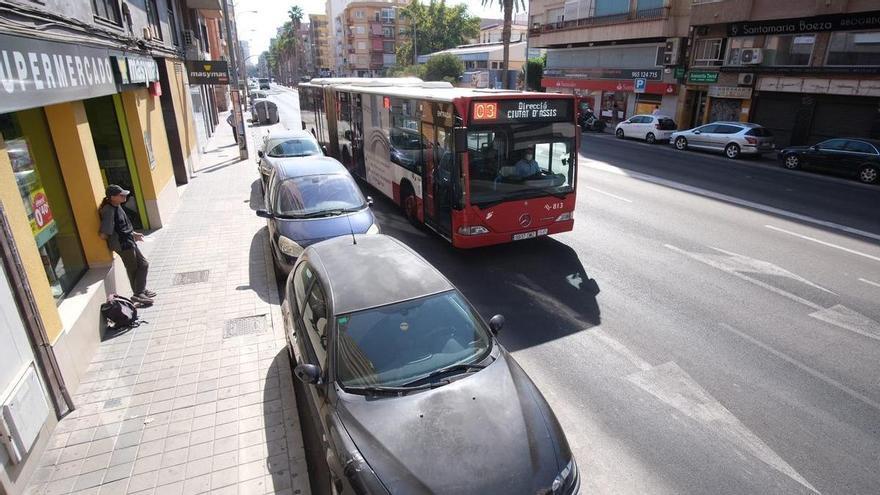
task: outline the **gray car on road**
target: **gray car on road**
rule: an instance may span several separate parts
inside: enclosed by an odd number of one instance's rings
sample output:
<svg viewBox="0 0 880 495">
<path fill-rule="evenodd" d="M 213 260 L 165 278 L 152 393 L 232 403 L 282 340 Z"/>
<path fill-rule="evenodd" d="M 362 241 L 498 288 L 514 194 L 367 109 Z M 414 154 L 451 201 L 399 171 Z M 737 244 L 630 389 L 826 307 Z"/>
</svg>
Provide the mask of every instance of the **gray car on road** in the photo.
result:
<svg viewBox="0 0 880 495">
<path fill-rule="evenodd" d="M 775 139 L 771 131 L 757 124 L 727 121 L 718 121 L 691 129 L 674 132 L 670 138 L 670 143 L 678 150 L 684 150 L 691 148 L 722 152 L 727 158 L 735 159 L 742 155 L 760 155 L 773 152 L 775 147 Z"/>
</svg>

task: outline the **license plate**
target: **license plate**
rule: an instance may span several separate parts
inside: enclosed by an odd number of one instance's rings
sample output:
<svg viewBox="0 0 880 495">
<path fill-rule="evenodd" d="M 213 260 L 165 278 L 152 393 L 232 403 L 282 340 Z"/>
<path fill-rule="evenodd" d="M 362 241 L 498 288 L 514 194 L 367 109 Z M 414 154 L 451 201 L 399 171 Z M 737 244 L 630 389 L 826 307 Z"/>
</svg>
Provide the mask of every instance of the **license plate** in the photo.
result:
<svg viewBox="0 0 880 495">
<path fill-rule="evenodd" d="M 512 238 L 513 241 L 517 241 L 522 240 L 534 238 L 548 234 L 548 229 L 544 228 L 536 231 L 525 232 L 513 235 Z"/>
</svg>

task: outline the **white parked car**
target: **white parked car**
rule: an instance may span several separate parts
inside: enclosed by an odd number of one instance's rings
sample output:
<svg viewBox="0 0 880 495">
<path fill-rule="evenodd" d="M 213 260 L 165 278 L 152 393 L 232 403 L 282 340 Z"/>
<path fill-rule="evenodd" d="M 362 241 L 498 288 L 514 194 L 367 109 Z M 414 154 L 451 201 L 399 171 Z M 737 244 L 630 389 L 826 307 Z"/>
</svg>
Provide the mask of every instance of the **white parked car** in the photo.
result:
<svg viewBox="0 0 880 495">
<path fill-rule="evenodd" d="M 676 124 L 672 118 L 662 115 L 635 115 L 617 125 L 615 129 L 615 135 L 619 138 L 631 138 L 644 139 L 647 143 L 652 144 L 658 141 L 667 142 L 676 128 Z"/>
</svg>

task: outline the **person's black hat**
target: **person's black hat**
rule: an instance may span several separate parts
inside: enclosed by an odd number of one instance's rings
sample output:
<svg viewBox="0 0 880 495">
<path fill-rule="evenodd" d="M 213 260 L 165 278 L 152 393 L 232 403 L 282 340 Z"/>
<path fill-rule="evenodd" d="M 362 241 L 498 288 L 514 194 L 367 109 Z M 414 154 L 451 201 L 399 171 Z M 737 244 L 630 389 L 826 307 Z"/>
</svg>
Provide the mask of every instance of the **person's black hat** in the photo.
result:
<svg viewBox="0 0 880 495">
<path fill-rule="evenodd" d="M 110 184 L 106 189 L 106 196 L 109 197 L 121 194 L 128 195 L 130 194 L 130 191 L 125 189 L 118 185 L 114 184 Z"/>
</svg>

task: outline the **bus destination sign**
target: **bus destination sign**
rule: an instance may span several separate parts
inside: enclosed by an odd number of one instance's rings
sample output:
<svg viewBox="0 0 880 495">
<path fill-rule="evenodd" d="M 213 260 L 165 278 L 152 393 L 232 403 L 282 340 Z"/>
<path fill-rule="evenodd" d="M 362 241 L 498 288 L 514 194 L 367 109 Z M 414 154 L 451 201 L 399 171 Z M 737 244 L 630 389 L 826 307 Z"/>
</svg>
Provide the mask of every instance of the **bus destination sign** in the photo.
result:
<svg viewBox="0 0 880 495">
<path fill-rule="evenodd" d="M 472 103 L 471 119 L 473 123 L 514 123 L 570 121 L 572 117 L 571 113 L 572 101 L 567 99 L 551 99 L 543 100 L 539 99 L 519 100 L 504 99 L 496 101 L 476 101 Z"/>
</svg>

